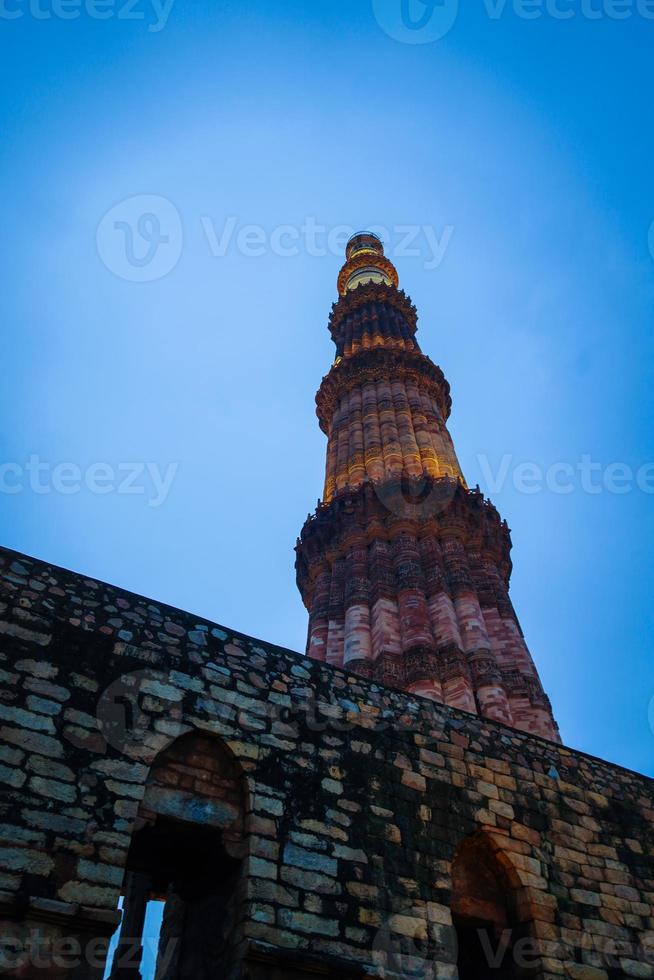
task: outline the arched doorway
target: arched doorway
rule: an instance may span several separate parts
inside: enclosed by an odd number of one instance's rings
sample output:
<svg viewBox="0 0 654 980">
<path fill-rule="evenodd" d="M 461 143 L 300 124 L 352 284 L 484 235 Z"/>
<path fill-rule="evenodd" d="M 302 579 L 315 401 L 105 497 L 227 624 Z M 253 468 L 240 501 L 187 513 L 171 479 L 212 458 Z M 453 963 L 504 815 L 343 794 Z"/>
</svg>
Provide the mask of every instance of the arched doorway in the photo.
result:
<svg viewBox="0 0 654 980">
<path fill-rule="evenodd" d="M 531 940 L 531 923 L 519 914 L 519 882 L 514 880 L 492 844 L 484 834 L 478 834 L 465 840 L 456 854 L 452 868 L 453 889 L 451 911 L 458 942 L 458 962 L 459 980 L 518 980 L 522 978 L 534 978 L 540 972 Z"/>
<path fill-rule="evenodd" d="M 245 780 L 237 762 L 217 738 L 194 733 L 181 737 L 159 755 L 150 770 L 145 795 L 140 806 L 128 856 L 123 892 L 123 915 L 120 936 L 109 976 L 113 980 L 140 980 L 144 938 L 143 931 L 148 903 L 155 899 L 165 904 L 156 960 L 155 980 L 199 980 L 228 975 L 233 957 L 233 943 L 238 917 L 238 886 L 243 869 L 246 802 Z"/>
</svg>

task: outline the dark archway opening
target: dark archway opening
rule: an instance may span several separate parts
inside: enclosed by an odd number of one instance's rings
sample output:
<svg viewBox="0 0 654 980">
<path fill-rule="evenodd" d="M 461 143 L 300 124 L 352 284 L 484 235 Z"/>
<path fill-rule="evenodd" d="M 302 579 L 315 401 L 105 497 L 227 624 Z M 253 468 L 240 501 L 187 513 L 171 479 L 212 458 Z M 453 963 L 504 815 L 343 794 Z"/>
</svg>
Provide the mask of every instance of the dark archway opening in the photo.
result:
<svg viewBox="0 0 654 980">
<path fill-rule="evenodd" d="M 230 959 L 234 900 L 241 870 L 241 861 L 228 855 L 219 830 L 159 816 L 154 823 L 134 833 L 129 851 L 125 881 L 123 925 L 110 976 L 112 980 L 139 980 L 143 951 L 142 937 L 147 905 L 152 899 L 165 902 L 157 959 L 156 980 L 202 980 L 206 977 L 226 976 Z"/>
<path fill-rule="evenodd" d="M 453 865 L 453 884 L 452 915 L 458 943 L 458 962 L 459 980 L 521 980 L 538 975 L 538 966 L 530 939 L 530 922 L 521 921 L 518 911 L 518 894 L 488 841 L 482 835 L 467 839 L 460 848 Z"/>
<path fill-rule="evenodd" d="M 213 893 L 218 885 L 235 880 L 241 862 L 228 856 L 223 844 L 221 833 L 214 828 L 175 820 L 160 816 L 153 825 L 148 825 L 135 833 L 132 840 L 128 857 L 128 867 L 134 872 L 151 876 L 153 893 L 165 894 L 171 886 L 184 901 L 192 902 L 199 901 Z"/>
<path fill-rule="evenodd" d="M 139 809 L 127 857 L 123 891 L 123 914 L 117 948 L 111 964 L 110 980 L 140 980 L 145 946 L 149 980 L 213 980 L 217 977 L 228 978 L 233 972 L 244 896 L 241 886 L 246 851 L 244 826 L 247 787 L 238 763 L 220 742 L 202 733 L 188 733 L 169 745 L 154 761 Z M 160 929 L 153 934 L 146 925 L 155 902 L 159 902 Z"/>
<path fill-rule="evenodd" d="M 458 961 L 459 980 L 483 980 L 487 977 L 497 980 L 512 980 L 516 975 L 513 970 L 512 945 L 512 937 L 504 930 L 498 931 L 494 922 L 484 920 L 454 916 L 454 922 L 458 943 Z"/>
</svg>

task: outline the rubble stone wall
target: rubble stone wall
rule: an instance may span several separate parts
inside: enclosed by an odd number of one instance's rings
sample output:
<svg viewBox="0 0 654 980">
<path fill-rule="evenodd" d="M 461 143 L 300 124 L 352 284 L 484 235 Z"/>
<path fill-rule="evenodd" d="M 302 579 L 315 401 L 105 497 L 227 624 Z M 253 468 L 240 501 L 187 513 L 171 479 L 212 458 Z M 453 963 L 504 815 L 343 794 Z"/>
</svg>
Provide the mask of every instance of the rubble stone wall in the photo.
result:
<svg viewBox="0 0 654 980">
<path fill-rule="evenodd" d="M 218 626 L 194 616 L 13 552 L 0 551 L 0 935 L 20 953 L 30 936 L 75 938 L 83 950 L 82 963 L 45 973 L 25 958 L 6 976 L 101 977 L 101 967 L 89 965 L 89 944 L 113 931 L 130 841 L 155 759 L 191 731 L 207 736 L 201 752 L 229 753 L 232 784 L 237 771 L 246 784 L 245 875 L 239 940 L 249 977 L 305 976 L 303 962 L 332 976 L 389 976 L 424 960 L 423 976 L 456 977 L 456 940 L 452 920 L 452 864 L 463 843 L 477 836 L 502 865 L 521 924 L 533 941 L 531 977 L 654 977 L 654 784 L 646 778 L 572 750 L 436 702 L 391 689 Z M 203 766 L 200 754 L 183 779 L 157 782 L 157 807 L 178 806 L 180 790 L 191 794 Z M 194 820 L 216 819 L 216 808 L 190 807 Z M 208 777 L 219 787 L 222 776 L 214 766 Z M 290 963 L 280 975 L 279 960 Z"/>
</svg>

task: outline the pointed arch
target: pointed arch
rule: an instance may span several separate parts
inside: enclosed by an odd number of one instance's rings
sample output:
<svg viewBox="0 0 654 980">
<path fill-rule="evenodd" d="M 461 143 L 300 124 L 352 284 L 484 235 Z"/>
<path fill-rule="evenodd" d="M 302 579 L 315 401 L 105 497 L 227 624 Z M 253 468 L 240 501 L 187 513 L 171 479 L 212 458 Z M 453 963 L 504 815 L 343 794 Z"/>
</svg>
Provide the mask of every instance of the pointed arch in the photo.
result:
<svg viewBox="0 0 654 980">
<path fill-rule="evenodd" d="M 529 886 L 525 884 L 523 874 L 498 836 L 479 831 L 461 842 L 452 862 L 452 889 L 451 910 L 458 941 L 458 960 L 459 980 L 484 980 L 489 977 L 498 980 L 520 980 L 541 975 L 532 899 Z"/>
<path fill-rule="evenodd" d="M 144 941 L 145 916 L 149 901 L 158 901 L 164 905 L 161 932 L 158 945 L 156 980 L 208 980 L 217 973 L 226 975 L 234 954 L 233 941 L 240 913 L 239 892 L 245 868 L 248 786 L 242 767 L 222 740 L 204 732 L 187 732 L 162 750 L 152 763 L 131 838 L 123 890 L 123 916 L 120 937 L 112 965 L 111 980 L 139 980 Z"/>
</svg>

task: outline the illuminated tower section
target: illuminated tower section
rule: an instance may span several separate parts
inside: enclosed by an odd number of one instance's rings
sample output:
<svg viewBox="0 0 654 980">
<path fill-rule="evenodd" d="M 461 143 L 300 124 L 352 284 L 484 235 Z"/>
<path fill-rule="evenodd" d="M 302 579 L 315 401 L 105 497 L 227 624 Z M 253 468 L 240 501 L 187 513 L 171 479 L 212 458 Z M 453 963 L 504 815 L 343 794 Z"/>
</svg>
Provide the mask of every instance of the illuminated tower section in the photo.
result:
<svg viewBox="0 0 654 980">
<path fill-rule="evenodd" d="M 417 309 L 398 287 L 398 275 L 377 236 L 362 232 L 350 240 L 338 282 L 339 298 L 332 310 L 329 325 L 337 356 L 317 395 L 317 415 L 328 440 L 324 496 L 315 514 L 307 520 L 297 545 L 297 581 L 310 616 L 307 655 L 383 683 L 556 740 L 559 732 L 509 597 L 511 538 L 506 523 L 479 491 L 467 488 L 446 423 L 451 409 L 450 388 L 441 370 L 422 353 L 416 339 Z"/>
</svg>

